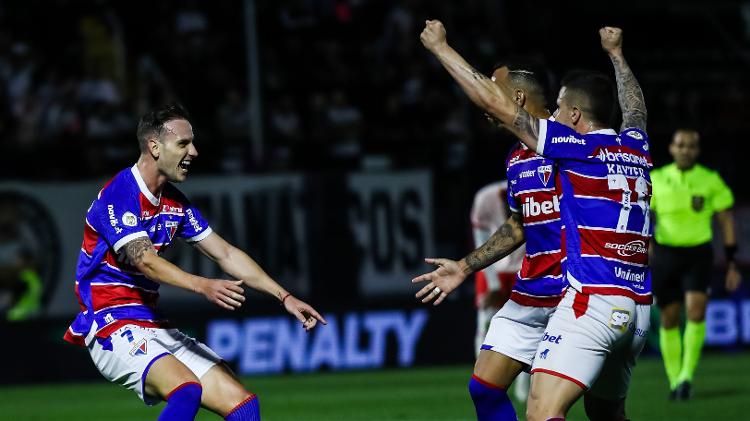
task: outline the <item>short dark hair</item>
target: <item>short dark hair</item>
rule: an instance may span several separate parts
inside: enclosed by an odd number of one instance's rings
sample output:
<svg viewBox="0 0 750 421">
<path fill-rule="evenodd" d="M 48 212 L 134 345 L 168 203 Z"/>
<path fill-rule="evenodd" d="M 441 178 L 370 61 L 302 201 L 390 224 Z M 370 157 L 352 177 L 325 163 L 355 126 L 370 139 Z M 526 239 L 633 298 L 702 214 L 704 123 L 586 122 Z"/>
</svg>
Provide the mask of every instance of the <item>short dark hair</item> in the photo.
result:
<svg viewBox="0 0 750 421">
<path fill-rule="evenodd" d="M 164 128 L 164 124 L 173 120 L 189 120 L 189 115 L 186 109 L 180 103 L 173 102 L 154 109 L 143 115 L 139 121 L 137 129 L 137 136 L 141 152 L 146 150 L 148 139 L 154 136 L 160 136 Z"/>
<path fill-rule="evenodd" d="M 542 64 L 533 60 L 525 59 L 511 59 L 507 61 L 497 63 L 493 70 L 503 67 L 507 67 L 509 71 L 508 77 L 511 82 L 531 89 L 539 93 L 545 102 L 545 107 L 550 97 L 549 93 L 550 89 L 549 76 L 547 71 Z"/>
<path fill-rule="evenodd" d="M 586 112 L 598 123 L 611 126 L 617 111 L 617 96 L 616 89 L 611 79 L 606 75 L 599 72 L 584 70 L 575 70 L 566 74 L 561 83 L 561 86 L 566 88 L 567 93 L 572 102 L 571 104 L 580 107 L 582 112 Z"/>
</svg>

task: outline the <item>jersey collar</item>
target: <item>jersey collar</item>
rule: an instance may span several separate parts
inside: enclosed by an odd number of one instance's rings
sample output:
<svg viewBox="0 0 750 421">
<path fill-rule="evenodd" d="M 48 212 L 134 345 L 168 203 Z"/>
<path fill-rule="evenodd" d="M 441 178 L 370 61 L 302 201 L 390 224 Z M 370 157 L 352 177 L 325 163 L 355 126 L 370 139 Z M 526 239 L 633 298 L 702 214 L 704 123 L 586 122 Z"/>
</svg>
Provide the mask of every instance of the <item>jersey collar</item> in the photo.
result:
<svg viewBox="0 0 750 421">
<path fill-rule="evenodd" d="M 157 206 L 159 205 L 160 199 L 154 196 L 147 187 L 137 167 L 137 163 L 131 167 L 131 171 L 138 185 L 141 192 L 149 201 L 152 205 Z"/>
</svg>

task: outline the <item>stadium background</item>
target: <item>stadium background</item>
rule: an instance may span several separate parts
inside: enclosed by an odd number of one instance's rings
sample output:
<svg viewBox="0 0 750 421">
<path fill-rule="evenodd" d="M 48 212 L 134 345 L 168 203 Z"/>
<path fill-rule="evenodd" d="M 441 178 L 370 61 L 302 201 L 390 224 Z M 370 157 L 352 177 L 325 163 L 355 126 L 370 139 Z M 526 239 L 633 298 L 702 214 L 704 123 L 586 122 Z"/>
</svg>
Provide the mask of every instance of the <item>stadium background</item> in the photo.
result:
<svg viewBox="0 0 750 421">
<path fill-rule="evenodd" d="M 33 404 L 23 397 L 43 393 L 42 382 L 55 391 L 82 380 L 120 410 L 139 408 L 133 395 L 103 383 L 84 350 L 62 343 L 61 336 L 77 309 L 72 291 L 75 259 L 81 239 L 82 216 L 103 181 L 137 158 L 134 127 L 139 115 L 153 105 L 177 98 L 191 111 L 200 157 L 182 189 L 202 207 L 217 232 L 249 251 L 278 280 L 326 314 L 333 324 L 304 336 L 272 300 L 251 292 L 243 309 L 228 315 L 196 296 L 163 287 L 161 303 L 176 324 L 218 350 L 241 373 L 281 394 L 300 382 L 314 387 L 332 382 L 331 378 L 298 373 L 388 369 L 366 375 L 412 373 L 396 382 L 415 381 L 428 399 L 445 392 L 456 405 L 432 419 L 456 419 L 472 412 L 464 387 L 473 357 L 474 312 L 469 281 L 438 309 L 418 306 L 410 278 L 428 269 L 420 260 L 425 256 L 461 257 L 471 248 L 468 213 L 474 191 L 504 175 L 503 162 L 513 139 L 490 126 L 417 40 L 426 18 L 440 18 L 446 25 L 450 43 L 479 70 L 489 73 L 495 63 L 509 56 L 541 60 L 549 69 L 553 91 L 560 76 L 570 68 L 591 68 L 611 73 L 609 62 L 599 46 L 597 30 L 602 25 L 621 26 L 625 32 L 625 54 L 645 92 L 654 160 L 658 166 L 670 162 L 666 147 L 675 128 L 686 125 L 702 132 L 702 162 L 720 172 L 735 193 L 740 265 L 746 279 L 750 262 L 750 193 L 744 174 L 750 103 L 750 1 L 579 2 L 575 5 L 479 0 L 456 2 L 345 0 L 188 2 L 28 1 L 0 2 L 0 259 L 20 248 L 43 282 L 41 312 L 23 321 L 1 323 L 3 374 L 0 378 L 0 419 Z M 750 391 L 747 373 L 750 338 L 750 284 L 729 296 L 722 289 L 723 251 L 717 243 L 711 307 L 708 313 L 708 354 L 697 379 L 696 407 L 721 397 L 727 402 L 710 411 L 739 410 L 742 391 Z M 647 386 L 637 380 L 633 390 L 660 403 L 667 387 L 653 338 L 642 358 Z M 178 247 L 171 256 L 183 268 L 215 277 L 215 268 L 189 248 Z M 7 311 L 13 292 L 13 281 L 1 270 L 0 312 Z M 355 419 L 320 407 L 304 419 Z M 415 419 L 397 409 L 395 413 L 365 419 Z M 271 398 L 268 419 L 302 419 L 298 414 L 275 417 Z M 341 377 L 341 401 L 346 402 L 345 386 L 353 377 Z M 386 401 L 393 385 L 382 379 Z M 684 419 L 700 419 L 701 413 L 687 411 Z M 356 381 L 380 384 L 370 376 Z"/>
</svg>

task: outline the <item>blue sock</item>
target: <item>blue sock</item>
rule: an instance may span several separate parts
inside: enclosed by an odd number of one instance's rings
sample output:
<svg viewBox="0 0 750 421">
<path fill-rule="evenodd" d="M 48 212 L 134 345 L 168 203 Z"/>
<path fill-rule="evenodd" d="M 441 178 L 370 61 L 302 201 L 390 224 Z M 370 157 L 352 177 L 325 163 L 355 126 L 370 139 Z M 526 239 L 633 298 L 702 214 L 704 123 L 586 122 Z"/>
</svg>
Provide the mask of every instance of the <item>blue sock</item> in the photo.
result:
<svg viewBox="0 0 750 421">
<path fill-rule="evenodd" d="M 259 402 L 257 396 L 253 394 L 235 407 L 225 418 L 226 421 L 260 421 Z"/>
<path fill-rule="evenodd" d="M 194 420 L 195 417 L 200 407 L 202 391 L 202 386 L 198 383 L 192 382 L 188 382 L 179 386 L 169 393 L 166 399 L 167 403 L 159 416 L 158 421 L 179 421 Z"/>
<path fill-rule="evenodd" d="M 476 411 L 478 421 L 517 421 L 517 417 L 511 402 L 505 389 L 491 384 L 473 375 L 469 383 L 469 389 Z"/>
</svg>

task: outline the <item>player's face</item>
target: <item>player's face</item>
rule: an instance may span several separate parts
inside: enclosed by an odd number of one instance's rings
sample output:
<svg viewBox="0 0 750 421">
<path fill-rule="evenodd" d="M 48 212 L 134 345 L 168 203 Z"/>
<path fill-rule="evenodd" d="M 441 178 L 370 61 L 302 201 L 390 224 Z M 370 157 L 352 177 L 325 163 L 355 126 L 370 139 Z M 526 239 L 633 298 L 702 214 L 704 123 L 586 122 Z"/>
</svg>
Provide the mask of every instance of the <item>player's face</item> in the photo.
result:
<svg viewBox="0 0 750 421">
<path fill-rule="evenodd" d="M 575 123 L 574 118 L 576 110 L 569 104 L 566 98 L 567 92 L 566 87 L 563 86 L 560 90 L 556 101 L 557 105 L 557 109 L 553 114 L 555 121 L 565 125 L 571 128 L 575 128 Z"/>
<path fill-rule="evenodd" d="M 670 153 L 674 159 L 677 166 L 681 169 L 689 169 L 694 165 L 700 152 L 699 139 L 698 135 L 693 132 L 683 131 L 679 131 L 675 133 L 669 149 Z"/>
<path fill-rule="evenodd" d="M 160 172 L 166 176 L 170 182 L 180 182 L 186 179 L 189 168 L 193 159 L 199 155 L 193 143 L 193 132 L 192 127 L 188 121 L 180 119 L 170 121 L 164 124 L 164 128 L 159 139 L 159 155 L 156 161 Z"/>
</svg>

